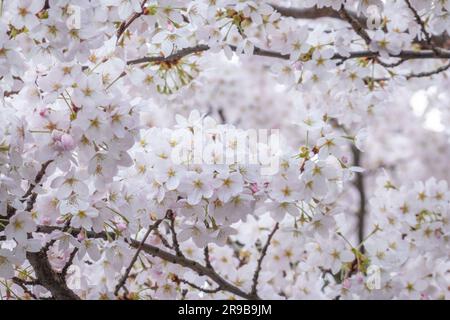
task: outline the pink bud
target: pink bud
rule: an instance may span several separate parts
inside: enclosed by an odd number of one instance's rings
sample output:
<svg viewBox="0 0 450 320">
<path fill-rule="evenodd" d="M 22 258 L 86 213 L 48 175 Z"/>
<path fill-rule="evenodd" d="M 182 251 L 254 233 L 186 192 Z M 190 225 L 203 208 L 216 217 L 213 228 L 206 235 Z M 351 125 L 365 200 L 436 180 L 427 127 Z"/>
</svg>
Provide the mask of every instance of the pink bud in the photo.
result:
<svg viewBox="0 0 450 320">
<path fill-rule="evenodd" d="M 364 281 L 364 276 L 360 273 L 359 272 L 356 276 L 357 283 L 359 284 L 363 284 L 365 280 Z"/>
<path fill-rule="evenodd" d="M 80 241 L 80 242 L 84 240 L 85 240 L 85 234 L 84 232 L 80 232 L 77 236 L 78 241 Z"/>
<path fill-rule="evenodd" d="M 64 150 L 67 151 L 73 150 L 75 147 L 75 143 L 71 135 L 67 134 L 63 134 L 61 137 L 61 145 Z"/>
<path fill-rule="evenodd" d="M 56 220 L 56 223 L 59 224 L 63 224 L 65 221 L 66 220 L 62 217 L 58 217 Z"/>
<path fill-rule="evenodd" d="M 45 225 L 50 225 L 51 221 L 51 218 L 46 216 L 45 215 L 42 219 L 42 224 Z"/>
<path fill-rule="evenodd" d="M 250 188 L 253 193 L 257 193 L 259 190 L 258 185 L 256 183 L 252 183 L 250 186 Z"/>
<path fill-rule="evenodd" d="M 346 278 L 348 279 L 344 279 L 343 283 L 342 281 L 342 286 L 344 289 L 349 290 L 351 287 L 351 283 L 350 279 Z"/>
<path fill-rule="evenodd" d="M 122 232 L 123 231 L 127 229 L 127 225 L 124 223 L 118 223 L 117 226 L 118 230 Z"/>
<path fill-rule="evenodd" d="M 39 111 L 39 115 L 42 117 L 47 117 L 48 111 L 50 109 L 46 108 L 44 108 Z"/>
<path fill-rule="evenodd" d="M 348 157 L 344 156 L 343 157 L 342 155 L 341 160 L 344 164 L 347 164 L 348 162 Z"/>
<path fill-rule="evenodd" d="M 294 68 L 297 70 L 301 70 L 303 66 L 301 62 L 295 62 L 294 64 Z"/>
</svg>

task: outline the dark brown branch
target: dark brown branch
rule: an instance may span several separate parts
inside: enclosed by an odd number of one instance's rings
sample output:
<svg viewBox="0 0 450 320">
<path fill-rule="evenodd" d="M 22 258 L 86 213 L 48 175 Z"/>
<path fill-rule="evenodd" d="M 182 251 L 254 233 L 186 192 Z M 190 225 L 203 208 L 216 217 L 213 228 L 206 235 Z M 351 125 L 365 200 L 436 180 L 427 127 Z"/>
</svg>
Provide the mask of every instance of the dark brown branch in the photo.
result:
<svg viewBox="0 0 450 320">
<path fill-rule="evenodd" d="M 93 231 L 83 231 L 85 234 L 87 238 L 93 238 L 106 240 L 110 239 L 115 240 L 117 237 L 115 233 L 109 232 L 109 233 L 104 231 L 102 232 L 97 233 Z M 37 228 L 36 232 L 49 234 L 53 232 L 54 231 L 63 231 L 65 230 L 61 227 L 53 226 L 47 226 L 39 225 Z M 72 229 L 67 230 L 72 236 L 76 236 L 83 230 L 75 228 L 70 228 Z"/>
<path fill-rule="evenodd" d="M 406 79 L 421 78 L 430 77 L 444 72 L 450 69 L 450 62 L 438 68 L 428 71 L 416 73 L 411 73 L 404 75 L 399 75 L 405 77 Z M 366 80 L 371 81 L 381 82 L 391 80 L 389 79 L 393 79 L 389 77 L 386 77 L 382 78 L 369 78 Z"/>
<path fill-rule="evenodd" d="M 166 57 L 160 56 L 149 57 L 145 57 L 133 60 L 128 61 L 126 65 L 132 65 L 144 63 L 152 63 L 173 62 L 179 60 L 184 57 L 193 54 L 197 54 L 210 49 L 209 46 L 205 45 L 197 45 L 197 46 L 185 48 L 180 50 L 173 54 Z"/>
<path fill-rule="evenodd" d="M 429 77 L 446 71 L 450 69 L 450 62 L 445 65 L 434 70 L 425 72 L 417 73 L 412 73 L 406 76 L 407 79 L 416 78 L 420 78 Z"/>
<path fill-rule="evenodd" d="M 169 225 L 172 236 L 172 246 L 175 251 L 177 256 L 183 257 L 184 255 L 181 250 L 180 247 L 177 236 L 175 228 L 175 217 L 173 211 L 169 210 L 168 215 L 168 217 L 170 221 Z"/>
<path fill-rule="evenodd" d="M 49 290 L 54 298 L 60 300 L 76 300 L 80 299 L 67 285 L 64 278 L 61 275 L 54 271 L 48 259 L 46 250 L 41 250 L 38 252 L 27 252 L 26 256 L 34 270 L 38 282 L 48 290 Z M 31 211 L 36 200 L 36 193 L 33 193 L 34 188 L 40 183 L 45 174 L 47 167 L 52 161 L 50 160 L 43 164 L 41 169 L 36 176 L 33 185 L 32 183 L 23 198 L 25 199 L 28 195 L 32 195 L 27 202 L 27 211 Z"/>
<path fill-rule="evenodd" d="M 204 256 L 205 264 L 207 268 L 213 269 L 213 268 L 210 261 L 209 248 L 207 244 L 204 249 Z"/>
<path fill-rule="evenodd" d="M 78 248 L 74 248 L 71 253 L 68 260 L 64 266 L 61 272 L 61 276 L 65 278 L 67 274 L 68 270 L 72 264 L 75 257 L 79 249 Z"/>
<path fill-rule="evenodd" d="M 284 7 L 273 4 L 270 5 L 283 16 L 286 17 L 290 17 L 298 19 L 310 19 L 327 18 L 342 19 L 341 15 L 336 11 L 331 8 L 326 7 L 322 8 L 312 7 L 314 8 L 301 9 L 293 7 L 287 8 L 289 7 Z M 362 25 L 366 25 L 367 21 L 364 16 L 359 16 L 353 12 L 347 12 L 351 17 L 356 20 Z"/>
<path fill-rule="evenodd" d="M 223 278 L 213 269 L 208 268 L 202 265 L 195 261 L 189 259 L 185 257 L 180 257 L 178 256 L 160 249 L 160 248 L 150 245 L 144 243 L 143 250 L 148 254 L 160 258 L 164 260 L 172 263 L 177 264 L 190 269 L 196 272 L 201 276 L 206 276 L 215 282 L 223 291 L 227 291 L 245 299 L 254 300 L 258 300 L 260 299 L 257 295 L 253 294 L 249 294 L 243 291 L 234 285 L 230 283 Z M 136 246 L 140 244 L 133 240 L 131 243 L 132 246 Z"/>
<path fill-rule="evenodd" d="M 137 249 L 133 257 L 124 274 L 119 281 L 115 288 L 114 294 L 117 296 L 120 290 L 125 284 L 125 283 L 128 278 L 131 271 L 141 252 L 143 248 L 143 246 L 148 237 L 153 230 L 157 229 L 160 224 L 162 221 L 162 219 L 156 221 L 153 225 L 149 227 L 146 233 L 141 241 L 137 246 Z"/>
<path fill-rule="evenodd" d="M 220 286 L 214 289 L 209 289 L 203 288 L 195 284 L 184 279 L 178 278 L 177 276 L 176 281 L 186 284 L 195 289 L 201 291 L 205 293 L 211 294 L 216 293 L 222 290 Z"/>
<path fill-rule="evenodd" d="M 409 0 L 405 0 L 405 2 L 410 10 L 412 12 L 417 23 L 420 27 L 422 32 L 424 35 L 425 39 L 432 50 L 438 54 L 439 50 L 435 48 L 432 42 L 432 39 L 429 33 L 427 32 L 426 27 L 424 22 L 417 11 L 412 5 Z"/>
<path fill-rule="evenodd" d="M 30 196 L 32 193 L 34 189 L 41 181 L 48 167 L 53 161 L 54 160 L 49 160 L 43 164 L 40 170 L 37 174 L 35 178 L 34 183 L 31 184 L 26 192 L 23 197 L 24 199 Z"/>
<path fill-rule="evenodd" d="M 116 43 L 118 43 L 119 42 L 121 37 L 124 33 L 129 27 L 133 22 L 145 13 L 145 8 L 144 8 L 147 1 L 148 0 L 144 0 L 141 5 L 141 12 L 135 13 L 132 16 L 128 21 L 124 21 L 119 27 L 117 31 L 117 38 Z"/>
<path fill-rule="evenodd" d="M 253 282 L 251 292 L 252 295 L 257 295 L 257 290 L 259 275 L 261 271 L 263 261 L 266 255 L 272 239 L 279 227 L 279 223 L 276 223 L 276 225 L 268 236 L 267 240 L 260 254 L 260 256 L 258 260 L 256 269 L 253 276 Z"/>
<path fill-rule="evenodd" d="M 31 290 L 26 286 L 31 284 L 29 283 L 30 282 L 28 282 L 16 277 L 13 277 L 12 279 L 13 283 L 14 283 L 20 287 L 21 287 L 24 292 L 34 299 L 36 299 L 37 301 L 37 297 L 31 292 Z M 31 285 L 35 284 L 33 283 Z"/>
<path fill-rule="evenodd" d="M 243 291 L 234 285 L 230 283 L 221 276 L 213 269 L 204 266 L 197 262 L 185 257 L 180 257 L 176 255 L 149 244 L 142 244 L 142 251 L 143 251 L 150 255 L 161 259 L 190 269 L 202 276 L 208 277 L 218 285 L 221 289 L 221 290 L 229 292 L 245 299 L 256 300 L 261 299 L 255 294 L 250 294 Z M 107 232 L 96 233 L 91 231 L 86 233 L 87 238 L 98 238 L 106 240 L 109 238 L 113 239 L 117 236 L 113 233 L 105 233 Z M 50 233 L 56 230 L 61 230 L 61 227 L 43 226 L 39 226 L 37 232 Z M 126 240 L 133 248 L 138 248 L 141 242 L 134 240 Z M 81 231 L 78 229 L 70 229 L 70 233 L 75 236 Z"/>
<path fill-rule="evenodd" d="M 292 7 L 284 7 L 273 4 L 270 5 L 283 16 L 286 17 L 290 17 L 298 19 L 311 19 L 328 18 L 332 18 L 342 20 L 342 18 L 339 13 L 331 8 L 319 8 L 315 7 L 307 9 L 303 9 Z M 431 41 L 437 46 L 448 49 L 450 46 L 450 40 L 448 35 L 444 34 L 440 35 L 430 35 Z M 348 14 L 354 19 L 358 21 L 360 25 L 367 26 L 367 19 L 363 15 L 359 15 L 353 12 L 347 10 Z M 414 42 L 420 44 L 424 48 L 431 48 L 428 42 L 424 42 L 419 39 L 415 39 Z"/>
<path fill-rule="evenodd" d="M 155 234 L 161 241 L 164 246 L 169 249 L 173 249 L 173 247 L 165 237 L 157 230 L 155 230 Z"/>
<path fill-rule="evenodd" d="M 145 57 L 138 59 L 128 61 L 127 64 L 130 65 L 145 63 L 160 62 L 173 62 L 191 54 L 197 54 L 209 50 L 209 46 L 205 45 L 200 45 L 193 47 L 185 48 L 167 57 L 157 56 L 159 57 Z M 396 55 L 392 54 L 389 57 L 403 59 L 404 61 L 416 59 L 450 59 L 450 51 L 443 50 L 438 53 L 431 50 L 422 50 L 418 51 L 410 50 L 405 50 Z M 334 60 L 347 60 L 357 58 L 377 58 L 379 53 L 366 50 L 358 51 L 351 52 L 348 58 L 338 54 L 336 54 L 331 58 Z M 266 57 L 277 58 L 285 60 L 290 60 L 290 55 L 268 50 L 257 48 L 255 48 L 254 55 Z M 236 50 L 236 47 L 230 46 L 232 50 Z"/>
<path fill-rule="evenodd" d="M 364 40 L 367 45 L 370 45 L 371 41 L 372 41 L 370 37 L 365 29 L 362 24 L 349 13 L 348 13 L 344 6 L 343 4 L 339 11 L 339 15 L 350 24 L 353 30 Z"/>
<path fill-rule="evenodd" d="M 27 252 L 26 256 L 31 265 L 32 265 L 37 278 L 40 284 L 50 291 L 53 297 L 58 300 L 78 300 L 80 299 L 72 290 L 68 288 L 64 278 L 53 270 L 47 257 L 47 253 L 43 251 L 36 252 L 38 253 Z"/>
</svg>

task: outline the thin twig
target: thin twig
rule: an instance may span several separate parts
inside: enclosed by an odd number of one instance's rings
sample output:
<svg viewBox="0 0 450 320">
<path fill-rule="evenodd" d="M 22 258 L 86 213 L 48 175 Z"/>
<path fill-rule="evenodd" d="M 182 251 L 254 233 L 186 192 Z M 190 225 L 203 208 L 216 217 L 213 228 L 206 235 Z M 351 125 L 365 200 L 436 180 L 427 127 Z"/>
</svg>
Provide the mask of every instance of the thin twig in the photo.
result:
<svg viewBox="0 0 450 320">
<path fill-rule="evenodd" d="M 418 73 L 412 73 L 406 76 L 407 79 L 416 78 L 420 78 L 429 77 L 446 71 L 450 69 L 450 62 L 445 65 L 443 65 L 443 66 L 431 71 Z"/>
<path fill-rule="evenodd" d="M 213 269 L 213 268 L 210 261 L 209 248 L 207 244 L 204 249 L 204 256 L 205 264 L 207 268 Z"/>
<path fill-rule="evenodd" d="M 202 276 L 208 277 L 225 291 L 229 292 L 245 299 L 260 300 L 259 295 L 251 294 L 245 292 L 236 286 L 226 280 L 213 269 L 206 267 L 195 261 L 185 257 L 181 257 L 161 249 L 161 248 L 148 244 L 142 244 L 142 251 L 150 255 L 166 261 L 192 270 Z M 97 233 L 90 231 L 85 233 L 87 238 L 97 238 L 106 240 L 110 238 L 116 239 L 116 235 L 113 233 L 109 233 L 103 232 Z M 56 230 L 61 230 L 61 227 L 45 226 L 38 226 L 37 232 L 50 233 Z M 125 239 L 132 247 L 137 248 L 141 245 L 141 242 L 131 239 L 129 240 Z M 77 235 L 81 230 L 73 228 L 69 230 L 72 235 Z"/>
<path fill-rule="evenodd" d="M 137 247 L 137 249 L 131 261 L 124 274 L 119 281 L 115 288 L 114 294 L 117 296 L 121 288 L 124 286 L 127 279 L 134 265 L 137 260 L 145 242 L 152 231 L 158 228 L 158 227 L 162 221 L 162 219 L 158 219 L 153 225 L 149 227 L 146 233 L 141 241 Z"/>
<path fill-rule="evenodd" d="M 44 287 L 52 294 L 53 298 L 60 300 L 78 300 L 80 299 L 67 285 L 64 279 L 59 274 L 54 271 L 49 261 L 46 250 L 41 249 L 39 252 L 26 252 L 27 259 L 34 270 L 37 280 Z M 54 160 L 50 160 L 42 165 L 41 169 L 36 176 L 33 185 L 32 183 L 23 197 L 25 200 L 29 195 L 33 195 L 28 200 L 26 209 L 29 213 L 33 207 L 37 197 L 36 193 L 33 192 L 34 188 L 41 182 L 46 172 L 48 165 Z"/>
<path fill-rule="evenodd" d="M 263 261 L 266 255 L 272 239 L 279 227 L 279 223 L 276 223 L 276 224 L 272 231 L 269 235 L 265 244 L 261 251 L 260 256 L 258 260 L 256 269 L 253 276 L 253 283 L 251 291 L 252 296 L 253 295 L 257 295 L 257 290 L 259 275 L 261 271 Z"/>
<path fill-rule="evenodd" d="M 155 230 L 155 234 L 161 241 L 164 246 L 169 249 L 173 249 L 173 247 L 169 242 L 159 231 L 160 230 Z"/>
<path fill-rule="evenodd" d="M 430 77 L 444 72 L 450 69 L 450 62 L 440 67 L 430 71 L 428 71 L 417 73 L 411 73 L 404 75 L 398 75 L 407 78 L 405 79 L 421 78 Z M 384 78 L 372 78 L 367 80 L 369 80 L 378 82 L 387 81 L 391 79 L 391 78 L 386 77 Z"/>
<path fill-rule="evenodd" d="M 122 22 L 122 23 L 118 29 L 117 32 L 117 38 L 116 43 L 119 43 L 121 37 L 124 33 L 134 21 L 144 14 L 145 10 L 144 8 L 147 1 L 148 0 L 144 0 L 141 5 L 141 12 L 134 13 L 130 20 Z"/>
<path fill-rule="evenodd" d="M 352 17 L 353 16 L 346 11 L 344 3 L 339 10 L 339 13 L 342 18 L 348 22 L 349 22 L 354 31 L 364 40 L 367 45 L 370 45 L 371 41 L 372 41 L 366 30 L 364 28 L 356 18 Z"/>
<path fill-rule="evenodd" d="M 41 181 L 48 167 L 53 161 L 54 160 L 48 160 L 48 161 L 44 163 L 41 167 L 41 168 L 37 174 L 34 181 L 29 187 L 25 194 L 24 194 L 22 198 L 25 199 L 31 195 L 34 189 Z"/>
<path fill-rule="evenodd" d="M 222 290 L 220 286 L 214 289 L 211 289 L 203 288 L 195 284 L 184 279 L 178 278 L 177 276 L 176 281 L 177 281 L 188 285 L 195 289 L 196 289 L 205 293 L 211 294 L 216 293 Z"/>
<path fill-rule="evenodd" d="M 15 277 L 12 278 L 13 283 L 14 283 L 20 287 L 21 287 L 23 291 L 34 299 L 38 299 L 35 294 L 31 292 L 31 290 L 25 285 L 31 285 L 25 281 L 22 280 L 22 279 Z"/>
<path fill-rule="evenodd" d="M 75 257 L 79 249 L 78 248 L 74 248 L 72 251 L 68 260 L 64 266 L 61 272 L 61 276 L 64 277 L 66 277 L 68 270 L 72 264 Z"/>
<path fill-rule="evenodd" d="M 409 0 L 405 0 L 405 2 L 410 10 L 412 12 L 417 23 L 420 26 L 421 30 L 425 37 L 425 39 L 431 48 L 435 53 L 439 54 L 439 49 L 435 48 L 433 44 L 432 39 L 430 35 L 426 29 L 425 23 L 420 16 L 417 10 L 414 8 Z"/>
<path fill-rule="evenodd" d="M 173 211 L 169 210 L 168 217 L 170 221 L 169 226 L 172 236 L 172 246 L 178 256 L 183 257 L 184 255 L 181 250 L 180 247 L 175 229 L 175 217 Z"/>
</svg>

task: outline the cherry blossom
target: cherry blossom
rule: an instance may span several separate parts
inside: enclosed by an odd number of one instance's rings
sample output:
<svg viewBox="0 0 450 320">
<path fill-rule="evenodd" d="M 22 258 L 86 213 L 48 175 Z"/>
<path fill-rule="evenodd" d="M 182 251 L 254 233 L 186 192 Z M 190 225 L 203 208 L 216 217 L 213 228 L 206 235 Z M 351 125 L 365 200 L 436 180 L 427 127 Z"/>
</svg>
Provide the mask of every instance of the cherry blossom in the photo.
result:
<svg viewBox="0 0 450 320">
<path fill-rule="evenodd" d="M 303 1 L 189 0 L 100 0 L 75 3 L 65 0 L 19 0 L 0 3 L 0 298 L 43 299 L 449 299 L 450 175 L 449 119 L 450 1 L 312 0 Z M 57 282 L 42 273 L 56 275 Z"/>
</svg>

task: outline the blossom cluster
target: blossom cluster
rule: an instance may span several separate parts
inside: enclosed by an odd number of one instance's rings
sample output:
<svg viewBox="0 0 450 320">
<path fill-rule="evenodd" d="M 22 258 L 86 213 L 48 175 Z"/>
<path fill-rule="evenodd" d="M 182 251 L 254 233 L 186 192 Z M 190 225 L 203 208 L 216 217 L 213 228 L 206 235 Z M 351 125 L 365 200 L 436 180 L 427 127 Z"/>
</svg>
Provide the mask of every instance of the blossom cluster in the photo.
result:
<svg viewBox="0 0 450 320">
<path fill-rule="evenodd" d="M 181 0 L 32 0 L 0 1 L 0 281 L 0 296 L 10 298 L 119 298 L 200 299 L 204 298 L 335 299 L 436 299 L 449 297 L 449 203 L 448 178 L 449 132 L 445 130 L 448 119 L 450 1 L 312 0 L 303 1 Z M 444 128 L 435 133 L 422 126 L 435 113 Z M 426 101 L 419 117 L 409 104 L 419 92 Z"/>
</svg>

